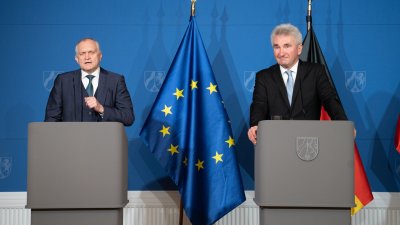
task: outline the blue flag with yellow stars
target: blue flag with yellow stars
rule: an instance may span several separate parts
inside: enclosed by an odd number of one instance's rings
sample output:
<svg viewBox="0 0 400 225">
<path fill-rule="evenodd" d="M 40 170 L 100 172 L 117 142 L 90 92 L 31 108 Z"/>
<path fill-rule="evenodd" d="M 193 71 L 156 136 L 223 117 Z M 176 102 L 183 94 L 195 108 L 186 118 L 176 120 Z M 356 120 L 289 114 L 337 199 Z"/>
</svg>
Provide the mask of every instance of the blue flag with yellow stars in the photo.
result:
<svg viewBox="0 0 400 225">
<path fill-rule="evenodd" d="M 239 205 L 245 200 L 244 190 L 236 158 L 235 145 L 228 118 L 215 78 L 193 15 L 162 86 L 140 133 L 149 148 L 178 187 L 186 214 L 193 225 L 207 225 L 212 224 Z"/>
</svg>

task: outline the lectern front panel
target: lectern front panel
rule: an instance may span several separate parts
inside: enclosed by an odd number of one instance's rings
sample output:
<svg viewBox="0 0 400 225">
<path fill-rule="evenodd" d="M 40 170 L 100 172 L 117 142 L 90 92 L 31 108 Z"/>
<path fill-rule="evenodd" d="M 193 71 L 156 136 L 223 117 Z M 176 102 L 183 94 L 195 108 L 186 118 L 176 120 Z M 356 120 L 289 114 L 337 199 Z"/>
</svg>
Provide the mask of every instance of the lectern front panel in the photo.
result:
<svg viewBox="0 0 400 225">
<path fill-rule="evenodd" d="M 346 121 L 284 121 L 263 121 L 259 123 L 257 142 L 255 153 L 255 200 L 258 205 L 263 206 L 290 207 L 354 207 L 354 151 L 353 126 L 352 122 Z"/>
<path fill-rule="evenodd" d="M 69 123 L 65 122 L 55 123 L 33 123 L 29 124 L 28 151 L 28 192 L 27 207 L 35 209 L 70 208 L 116 208 L 123 207 L 127 202 L 127 141 L 123 125 L 119 123 L 73 122 Z"/>
</svg>

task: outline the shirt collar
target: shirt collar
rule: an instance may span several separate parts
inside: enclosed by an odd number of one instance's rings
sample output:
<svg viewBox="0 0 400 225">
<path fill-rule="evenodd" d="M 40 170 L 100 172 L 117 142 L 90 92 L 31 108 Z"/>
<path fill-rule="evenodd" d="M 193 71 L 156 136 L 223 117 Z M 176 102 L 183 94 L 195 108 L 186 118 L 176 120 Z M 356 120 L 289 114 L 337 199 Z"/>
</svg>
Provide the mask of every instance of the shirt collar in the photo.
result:
<svg viewBox="0 0 400 225">
<path fill-rule="evenodd" d="M 292 66 L 293 67 L 288 70 L 291 70 L 294 74 L 298 74 L 297 73 L 299 62 L 299 60 Z M 284 68 L 280 65 L 280 70 L 282 75 L 285 74 L 285 73 L 288 69 Z"/>
<path fill-rule="evenodd" d="M 94 72 L 89 75 L 92 75 L 96 77 L 94 78 L 99 77 L 100 71 L 100 67 L 98 67 Z M 81 76 L 82 74 L 81 78 L 83 79 L 88 75 L 90 74 L 85 71 L 81 70 Z"/>
</svg>

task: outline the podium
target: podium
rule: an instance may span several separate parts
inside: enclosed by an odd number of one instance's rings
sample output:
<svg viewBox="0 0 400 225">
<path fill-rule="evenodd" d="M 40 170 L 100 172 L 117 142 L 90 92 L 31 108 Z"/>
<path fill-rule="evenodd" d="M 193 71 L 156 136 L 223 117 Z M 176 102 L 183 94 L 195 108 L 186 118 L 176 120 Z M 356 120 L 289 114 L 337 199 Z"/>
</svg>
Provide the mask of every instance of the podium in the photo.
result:
<svg viewBox="0 0 400 225">
<path fill-rule="evenodd" d="M 31 208 L 31 225 L 38 225 L 118 225 L 123 225 L 123 208 L 127 203 L 127 171 L 128 145 L 124 127 L 121 123 L 113 122 L 42 122 L 29 123 L 28 132 L 28 166 L 27 189 L 27 208 Z"/>
<path fill-rule="evenodd" d="M 351 209 L 354 205 L 354 127 L 351 121 L 316 121 L 282 120 L 259 121 L 257 135 L 257 144 L 255 148 L 255 203 L 260 206 L 260 225 L 351 225 Z"/>
</svg>

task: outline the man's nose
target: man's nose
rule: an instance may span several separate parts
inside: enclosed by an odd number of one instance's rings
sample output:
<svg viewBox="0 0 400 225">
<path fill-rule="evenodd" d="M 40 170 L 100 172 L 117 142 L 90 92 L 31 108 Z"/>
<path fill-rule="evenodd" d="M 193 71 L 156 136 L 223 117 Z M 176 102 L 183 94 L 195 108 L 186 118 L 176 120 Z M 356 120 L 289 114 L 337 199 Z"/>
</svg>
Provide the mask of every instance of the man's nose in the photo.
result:
<svg viewBox="0 0 400 225">
<path fill-rule="evenodd" d="M 278 51 L 278 56 L 283 56 L 285 53 L 285 51 L 281 49 Z"/>
</svg>

